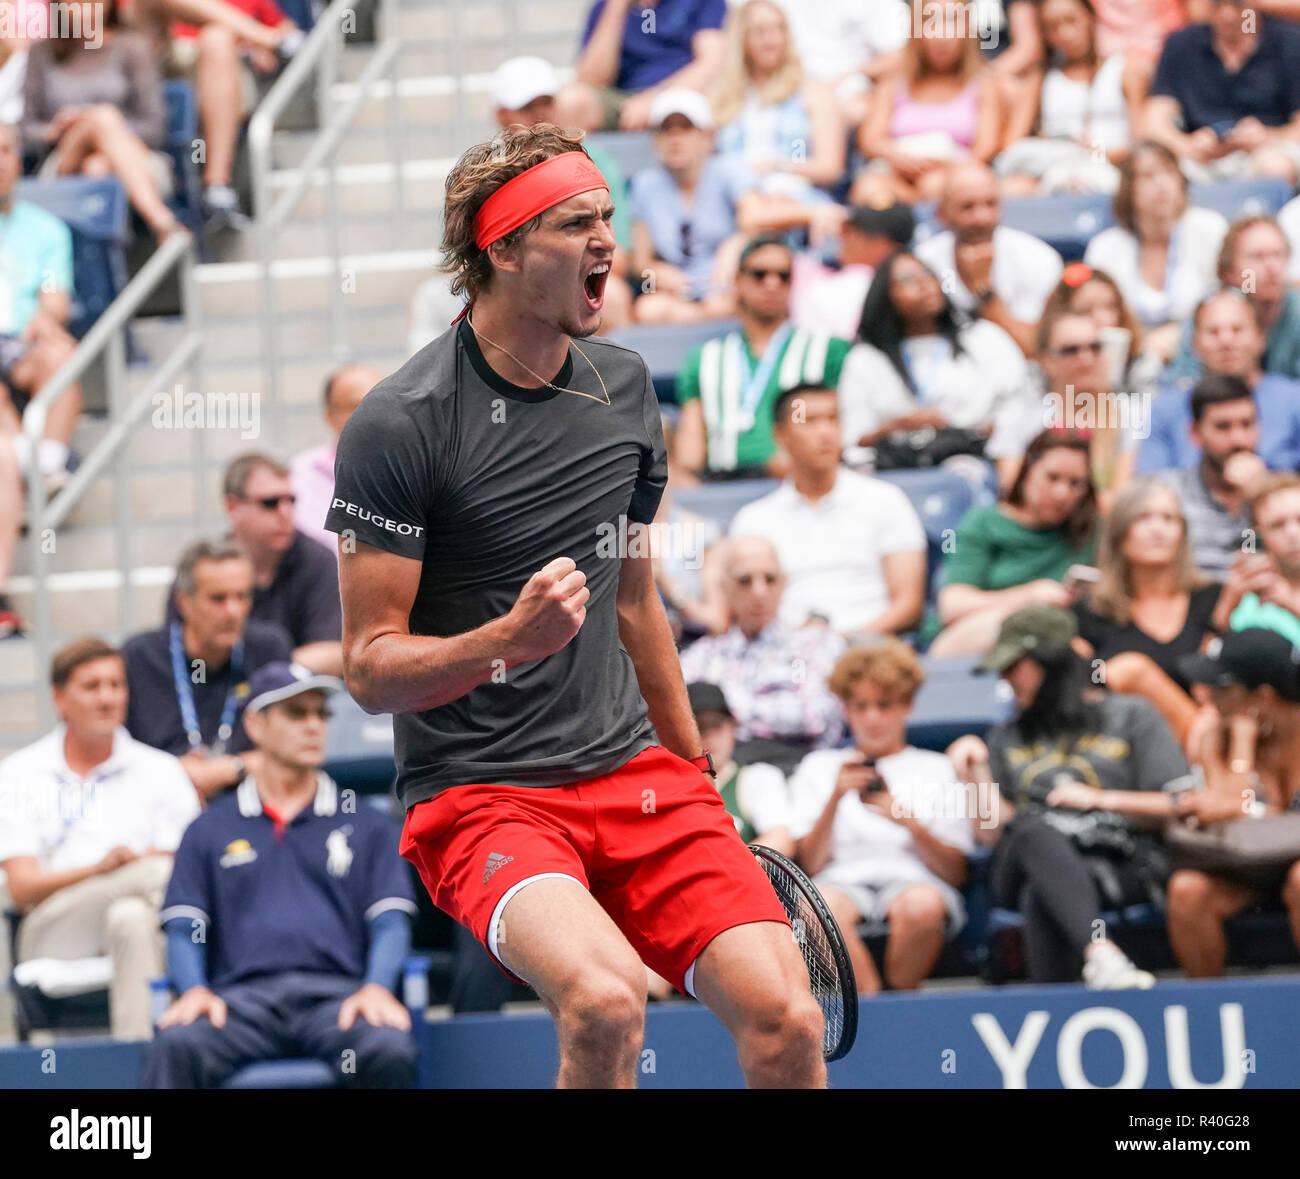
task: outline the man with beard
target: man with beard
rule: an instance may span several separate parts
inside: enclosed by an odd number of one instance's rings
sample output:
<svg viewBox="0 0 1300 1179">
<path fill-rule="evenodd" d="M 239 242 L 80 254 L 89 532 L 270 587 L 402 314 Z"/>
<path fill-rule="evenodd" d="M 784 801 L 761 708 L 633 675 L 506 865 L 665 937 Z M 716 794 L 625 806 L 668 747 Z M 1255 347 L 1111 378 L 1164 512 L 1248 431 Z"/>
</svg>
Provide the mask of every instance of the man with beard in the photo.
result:
<svg viewBox="0 0 1300 1179">
<path fill-rule="evenodd" d="M 1229 572 L 1235 556 L 1252 533 L 1245 505 L 1266 474 L 1266 465 L 1257 453 L 1260 428 L 1255 402 L 1248 385 L 1240 377 L 1214 373 L 1198 382 L 1191 392 L 1191 437 L 1202 453 L 1198 464 L 1166 473 L 1166 478 L 1182 501 L 1195 562 L 1203 571 L 1221 578 Z"/>
<path fill-rule="evenodd" d="M 788 475 L 789 459 L 778 450 L 773 435 L 773 408 L 781 393 L 799 384 L 837 387 L 849 342 L 794 327 L 789 318 L 794 254 L 782 236 L 764 234 L 751 239 L 740 253 L 736 285 L 737 315 L 741 328 L 704 342 L 689 355 L 676 381 L 681 414 L 676 436 L 676 459 L 682 472 L 723 477 Z"/>
<path fill-rule="evenodd" d="M 1224 289 L 1205 298 L 1192 316 L 1194 348 L 1207 373 L 1232 375 L 1244 381 L 1250 390 L 1259 415 L 1259 455 L 1270 469 L 1293 470 L 1300 466 L 1300 382 L 1278 373 L 1260 371 L 1265 342 L 1256 305 L 1238 290 Z M 1199 458 L 1192 432 L 1190 407 L 1191 385 L 1184 388 L 1175 387 L 1155 398 L 1150 415 L 1150 434 L 1140 446 L 1136 469 L 1141 474 L 1194 466 Z"/>
<path fill-rule="evenodd" d="M 1000 224 L 1001 209 L 996 178 L 989 166 L 970 160 L 953 166 L 947 174 L 938 208 L 938 219 L 949 228 L 917 245 L 916 254 L 940 279 L 944 290 L 963 316 L 985 318 L 1008 332 L 1028 357 L 1034 356 L 1035 332 L 1047 297 L 1062 277 L 1062 257 L 1049 245 L 1030 234 Z"/>
<path fill-rule="evenodd" d="M 1251 518 L 1257 535 L 1258 547 L 1237 554 L 1223 590 L 1223 600 L 1233 629 L 1264 628 L 1275 630 L 1295 645 L 1300 646 L 1300 475 L 1288 471 L 1269 474 L 1257 488 L 1250 502 Z"/>
</svg>

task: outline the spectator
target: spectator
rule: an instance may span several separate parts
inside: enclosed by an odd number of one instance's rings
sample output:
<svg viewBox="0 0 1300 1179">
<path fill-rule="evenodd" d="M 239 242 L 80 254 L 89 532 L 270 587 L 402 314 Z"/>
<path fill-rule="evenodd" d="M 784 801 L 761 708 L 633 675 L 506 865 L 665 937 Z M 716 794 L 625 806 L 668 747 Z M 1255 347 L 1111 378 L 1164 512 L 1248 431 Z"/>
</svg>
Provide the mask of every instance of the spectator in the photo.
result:
<svg viewBox="0 0 1300 1179">
<path fill-rule="evenodd" d="M 1275 630 L 1294 645 L 1300 645 L 1300 475 L 1287 472 L 1267 475 L 1250 501 L 1251 521 L 1263 550 L 1243 547 L 1234 560 L 1223 588 L 1221 611 L 1229 616 L 1229 624 L 1234 631 L 1258 627 Z"/>
<path fill-rule="evenodd" d="M 1152 141 L 1140 141 L 1120 163 L 1120 184 L 1114 199 L 1114 215 L 1118 224 L 1095 235 L 1085 250 L 1084 262 L 1111 275 L 1147 332 L 1146 347 L 1167 362 L 1172 357 L 1183 321 L 1213 286 L 1215 263 L 1228 223 L 1218 212 L 1188 206 L 1186 179 L 1168 148 Z"/>
<path fill-rule="evenodd" d="M 845 362 L 840 387 L 844 447 L 852 464 L 858 447 L 877 447 L 888 435 L 917 430 L 960 428 L 986 436 L 1004 405 L 1017 400 L 1022 412 L 1035 410 L 1021 395 L 1025 377 L 1024 360 L 1014 341 L 995 323 L 978 319 L 960 325 L 953 305 L 935 275 L 915 254 L 899 250 L 880 264 L 864 303 L 855 343 Z M 983 452 L 982 436 L 973 449 Z"/>
<path fill-rule="evenodd" d="M 1146 134 L 1166 145 L 1178 158 L 1185 172 L 1196 181 L 1256 176 L 1278 177 L 1295 186 L 1300 152 L 1300 82 L 1294 63 L 1300 59 L 1300 30 L 1291 22 L 1260 14 L 1238 0 L 1212 0 L 1208 21 L 1171 33 L 1162 50 L 1145 109 Z"/>
<path fill-rule="evenodd" d="M 846 341 L 796 329 L 790 322 L 790 288 L 794 254 L 781 236 L 760 235 L 747 242 L 739 257 L 734 291 L 740 328 L 702 344 L 690 353 L 677 376 L 677 397 L 681 412 L 675 440 L 679 475 L 724 477 L 786 475 L 789 461 L 778 452 L 773 437 L 772 410 L 777 398 L 787 389 L 803 384 L 830 387 L 837 385 L 849 345 Z"/>
<path fill-rule="evenodd" d="M 1075 431 L 1044 431 L 1031 440 L 1015 479 L 998 504 L 973 507 L 960 523 L 943 569 L 943 584 L 937 599 L 937 621 L 943 628 L 929 649 L 932 657 L 988 652 L 1005 618 L 1028 605 L 1068 606 L 1072 593 L 1061 583 L 1070 566 L 1091 561 L 1097 512 L 1097 495 L 1089 474 L 1090 446 L 1088 438 Z"/>
<path fill-rule="evenodd" d="M 741 837 L 746 843 L 767 846 L 787 856 L 794 855 L 795 845 L 789 831 L 790 805 L 785 775 L 773 765 L 755 761 L 742 767 L 734 759 L 738 725 L 719 686 L 710 683 L 695 682 L 688 684 L 688 696 L 700 736 L 712 755 L 717 772 L 715 784 Z"/>
<path fill-rule="evenodd" d="M 643 292 L 634 305 L 636 318 L 643 322 L 687 322 L 730 315 L 735 307 L 730 282 L 740 241 L 736 236 L 755 227 L 756 179 L 742 161 L 712 155 L 712 118 L 705 98 L 691 90 L 677 89 L 664 92 L 655 102 L 652 119 L 659 162 L 635 174 L 630 185 L 633 242 L 632 265 L 634 279 L 643 283 Z"/>
<path fill-rule="evenodd" d="M 915 253 L 940 279 L 947 294 L 962 316 L 985 319 L 1007 331 L 1027 357 L 1033 355 L 1035 330 L 1047 297 L 1062 275 L 1062 261 L 1054 249 L 1032 235 L 1000 224 L 1001 210 L 995 177 L 987 165 L 972 162 L 946 170 L 937 216 L 947 229 L 919 244 Z"/>
<path fill-rule="evenodd" d="M 1096 21 L 1092 0 L 1046 0 L 1038 8 L 1042 39 L 1050 53 L 1048 69 L 1035 71 L 1026 100 L 1012 107 L 1004 150 L 994 163 L 1006 194 L 1055 193 L 1065 191 L 1115 192 L 1119 179 L 1115 165 L 1129 149 L 1145 89 L 1145 70 L 1117 53 L 1103 59 L 1097 52 Z"/>
<path fill-rule="evenodd" d="M 179 619 L 156 631 L 135 635 L 122 647 L 130 692 L 126 728 L 136 740 L 178 756 L 200 795 L 206 798 L 240 782 L 247 773 L 257 773 L 258 754 L 252 752 L 242 722 L 249 676 L 265 664 L 290 659 L 289 637 L 279 625 L 249 619 L 254 587 L 252 560 L 233 542 L 198 541 L 179 558 L 174 598 Z"/>
<path fill-rule="evenodd" d="M 1093 0 L 1097 15 L 1097 35 L 1099 51 L 1105 56 L 1119 54 L 1143 66 L 1148 77 L 1154 70 L 1167 36 L 1184 27 L 1189 19 L 1200 21 L 1207 20 L 1214 0 Z"/>
<path fill-rule="evenodd" d="M 1191 391 L 1192 439 L 1201 449 L 1199 463 L 1168 472 L 1166 477 L 1180 499 L 1186 514 L 1195 565 L 1219 578 L 1226 576 L 1249 531 L 1246 503 L 1266 474 L 1266 465 L 1258 454 L 1259 426 L 1256 405 L 1248 385 L 1238 377 L 1216 374 L 1201 379 Z"/>
<path fill-rule="evenodd" d="M 23 629 L 22 622 L 5 589 L 12 571 L 22 518 L 22 505 L 23 489 L 20 469 L 14 453 L 6 446 L 0 444 L 0 640 L 21 634 Z"/>
<path fill-rule="evenodd" d="M 1098 556 L 1098 581 L 1073 607 L 1081 641 L 1076 646 L 1112 691 L 1143 696 L 1158 709 L 1175 736 L 1182 740 L 1188 732 L 1196 707 L 1190 695 L 1190 683 L 1181 669 L 1179 660 L 1200 650 L 1208 638 L 1226 628 L 1232 604 L 1218 583 L 1202 575 L 1193 564 L 1186 517 L 1172 487 L 1155 477 L 1144 476 L 1129 484 L 1118 497 L 1102 528 Z"/>
<path fill-rule="evenodd" d="M 1232 223 L 1223 239 L 1217 267 L 1218 277 L 1223 286 L 1241 293 L 1249 301 L 1265 339 L 1262 356 L 1257 352 L 1250 358 L 1253 369 L 1294 379 L 1300 378 L 1300 293 L 1287 285 L 1291 245 L 1277 221 L 1264 215 L 1248 215 Z M 1194 323 L 1185 324 L 1177 353 L 1166 374 L 1168 379 L 1195 379 L 1203 373 L 1202 365 L 1194 350 Z"/>
<path fill-rule="evenodd" d="M 806 75 L 832 88 L 845 125 L 852 127 L 861 123 L 867 111 L 867 94 L 871 87 L 896 66 L 901 48 L 906 42 L 910 12 L 906 0 L 885 0 L 868 8 L 856 0 L 827 0 L 814 8 L 797 0 L 779 0 L 796 40 L 799 55 Z"/>
<path fill-rule="evenodd" d="M 365 396 L 382 378 L 372 366 L 354 362 L 334 370 L 326 379 L 323 393 L 325 422 L 331 436 L 330 442 L 300 452 L 289 461 L 289 475 L 292 492 L 295 497 L 293 508 L 294 527 L 299 534 L 324 546 L 337 556 L 337 537 L 322 527 L 332 501 L 334 484 L 334 458 L 339 434 L 353 412 Z"/>
<path fill-rule="evenodd" d="M 1208 373 L 1235 377 L 1244 381 L 1254 397 L 1260 420 L 1259 452 L 1269 468 L 1294 469 L 1300 465 L 1300 382 L 1276 373 L 1261 373 L 1259 360 L 1264 344 L 1255 309 L 1244 294 L 1227 288 L 1210 295 L 1199 304 L 1192 318 L 1193 348 L 1198 362 Z M 1152 406 L 1150 436 L 1142 441 L 1136 468 L 1144 473 L 1195 465 L 1200 456 L 1191 432 L 1191 382 L 1162 393 Z"/>
<path fill-rule="evenodd" d="M 822 190 L 837 184 L 845 170 L 845 135 L 833 93 L 825 84 L 805 77 L 783 9 L 773 0 L 747 0 L 731 10 L 725 31 L 727 46 L 722 73 L 711 94 L 718 152 L 741 155 L 764 189 L 804 200 L 830 200 Z"/>
<path fill-rule="evenodd" d="M 70 316 L 73 285 L 72 237 L 66 224 L 39 206 L 13 197 L 13 189 L 23 170 L 18 128 L 8 125 L 0 127 L 0 216 L 5 220 L 0 233 L 0 265 L 4 272 L 6 297 L 0 301 L 0 432 L 12 438 L 20 466 L 29 472 L 32 458 L 21 430 L 21 415 L 29 401 L 71 355 L 77 345 L 65 328 Z M 50 495 L 68 479 L 69 444 L 82 408 L 79 384 L 74 384 L 48 407 L 44 434 L 37 447 L 36 463 Z"/>
<path fill-rule="evenodd" d="M 908 203 L 938 198 L 947 164 L 963 158 L 988 163 L 1000 147 L 1003 113 L 998 84 L 985 70 L 977 38 L 968 34 L 967 6 L 959 0 L 911 0 L 913 33 L 903 45 L 899 65 L 872 90 L 867 115 L 859 131 L 858 145 L 871 162 L 855 179 L 849 196 L 856 203 L 886 203 L 894 199 Z"/>
<path fill-rule="evenodd" d="M 344 537 L 329 549 L 296 529 L 293 520 L 296 504 L 289 469 L 267 454 L 249 452 L 228 463 L 223 479 L 225 509 L 230 525 L 230 537 L 249 558 L 255 573 L 250 619 L 275 624 L 291 639 L 293 660 L 323 675 L 342 674 L 342 616 L 338 584 L 337 549 L 348 541 Z M 168 622 L 177 621 L 179 577 L 168 605 Z"/>
<path fill-rule="evenodd" d="M 260 770 L 232 796 L 218 800 L 192 825 L 181 843 L 159 921 L 167 933 L 168 972 L 179 996 L 162 1015 L 142 1069 L 144 1088 L 216 1088 L 243 1066 L 261 1059 L 305 1055 L 324 1060 L 342 1085 L 383 1088 L 411 1087 L 417 1058 L 408 1011 L 393 994 L 407 952 L 415 906 L 408 872 L 397 852 L 397 831 L 371 807 L 349 807 L 334 782 L 319 769 L 326 755 L 327 697 L 343 689 L 342 682 L 282 663 L 265 666 L 253 677 L 245 719 L 261 757 Z"/>
<path fill-rule="evenodd" d="M 169 38 L 172 22 L 178 20 L 204 27 L 210 24 L 216 24 L 227 29 L 248 46 L 273 52 L 281 63 L 289 61 L 305 42 L 306 34 L 300 29 L 282 24 L 274 26 L 263 23 L 242 6 L 247 0 L 135 0 L 124 7 L 122 18 L 151 43 L 156 59 L 163 60 L 169 56 Z"/>
<path fill-rule="evenodd" d="M 35 43 L 29 52 L 24 91 L 23 137 L 26 149 L 41 152 L 40 176 L 116 174 L 136 211 L 160 241 L 183 228 L 164 201 L 172 189 L 172 162 L 161 149 L 165 140 L 166 121 L 160 72 L 145 39 L 133 31 L 120 29 L 116 0 L 97 5 L 81 0 L 82 30 L 94 30 L 93 39 L 53 38 Z"/>
<path fill-rule="evenodd" d="M 909 245 L 915 231 L 915 216 L 907 205 L 896 203 L 881 208 L 854 206 L 850 208 L 839 233 L 838 267 L 832 269 L 805 251 L 795 256 L 791 301 L 791 318 L 795 326 L 810 331 L 828 332 L 834 337 L 850 340 L 855 337 L 860 320 L 862 307 L 876 269 L 890 253 Z"/>
<path fill-rule="evenodd" d="M 1140 397 L 1146 405 L 1155 394 L 1163 363 L 1160 357 L 1147 350 L 1141 327 L 1115 281 L 1109 274 L 1080 261 L 1066 267 L 1058 284 L 1049 295 L 1043 309 L 1043 318 L 1055 317 L 1067 310 L 1090 317 L 1099 329 L 1110 388 L 1126 390 L 1131 397 Z"/>
<path fill-rule="evenodd" d="M 243 225 L 238 195 L 232 184 L 232 171 L 241 122 L 251 114 L 259 99 L 257 75 L 270 75 L 280 67 L 281 59 L 273 47 L 246 42 L 229 26 L 215 20 L 199 25 L 178 20 L 171 23 L 169 65 L 175 75 L 192 82 L 197 94 L 200 126 L 206 146 L 202 164 L 202 210 L 212 225 Z M 282 39 L 301 32 L 274 0 L 224 0 L 228 4 L 268 30 L 275 30 Z"/>
<path fill-rule="evenodd" d="M 1194 761 L 1203 773 L 1204 789 L 1190 793 L 1183 810 L 1203 825 L 1241 821 L 1249 817 L 1275 816 L 1295 809 L 1300 789 L 1300 706 L 1300 685 L 1297 681 L 1297 652 L 1285 637 L 1269 629 L 1253 628 L 1226 633 L 1218 653 L 1188 657 L 1187 674 L 1210 690 L 1214 706 L 1200 714 L 1192 737 Z M 1224 924 L 1230 916 L 1256 905 L 1282 903 L 1288 912 L 1293 940 L 1300 946 L 1300 864 L 1294 863 L 1270 882 L 1180 867 L 1169 879 L 1167 916 L 1170 941 L 1180 964 L 1191 977 L 1216 977 L 1222 974 L 1228 952 Z"/>
<path fill-rule="evenodd" d="M 1145 402 L 1113 386 L 1109 378 L 1101 333 L 1092 317 L 1064 310 L 1045 313 L 1039 327 L 1037 345 L 1038 360 L 1036 376 L 1029 381 L 1034 393 L 1028 405 L 1023 397 L 1008 401 L 999 416 L 985 453 L 997 462 L 999 486 L 1011 486 L 1028 445 L 1041 429 L 1075 429 L 1088 438 L 1091 475 L 1105 512 L 1112 496 L 1129 479 L 1136 456 L 1136 438 L 1148 428 Z"/>
<path fill-rule="evenodd" d="M 15 35 L 0 35 L 0 124 L 15 125 L 21 122 L 23 107 L 23 92 L 28 50 L 28 42 L 22 34 L 14 30 Z"/>
<path fill-rule="evenodd" d="M 194 790 L 176 758 L 135 741 L 122 726 L 127 712 L 127 685 L 121 654 L 108 644 L 89 638 L 73 642 L 55 653 L 51 667 L 52 696 L 61 722 L 51 733 L 0 761 L 0 860 L 14 907 L 23 915 L 17 938 L 17 961 L 111 956 L 113 971 L 109 994 L 112 1035 L 124 1039 L 146 1039 L 150 1033 L 150 983 L 162 970 L 162 949 L 155 918 L 172 866 L 171 855 L 200 806 Z"/>
<path fill-rule="evenodd" d="M 964 791 L 945 756 L 913 747 L 906 742 L 907 721 L 914 697 L 924 678 L 919 660 L 907 643 L 889 637 L 874 645 L 852 648 L 839 659 L 830 677 L 830 689 L 842 701 L 854 742 L 853 747 L 812 753 L 801 763 L 791 783 L 799 859 L 811 875 L 843 932 L 860 993 L 879 992 L 881 979 L 856 927 L 863 921 L 889 924 L 884 976 L 893 990 L 914 990 L 931 973 L 946 939 L 956 935 L 966 920 L 961 891 L 967 876 L 967 855 L 975 849 Z"/>
<path fill-rule="evenodd" d="M 783 393 L 774 407 L 775 439 L 790 457 L 792 473 L 777 490 L 741 508 L 731 524 L 731 536 L 759 535 L 771 540 L 790 579 L 781 608 L 782 619 L 796 626 L 818 619 L 843 635 L 881 634 L 905 630 L 918 622 L 925 596 L 926 538 L 920 520 L 904 493 L 892 484 L 853 472 L 840 466 L 841 434 L 837 395 L 833 389 L 799 386 Z"/>
<path fill-rule="evenodd" d="M 825 677 L 844 648 L 843 639 L 822 627 L 795 626 L 781 618 L 782 601 L 787 588 L 787 575 L 771 542 L 759 536 L 738 536 L 729 540 L 724 549 L 723 585 L 730 626 L 722 635 L 702 637 L 684 650 L 680 658 L 685 682 L 726 683 L 729 704 L 738 724 L 736 761 L 743 766 L 762 760 L 789 774 L 810 749 L 833 746 L 842 736 L 841 710 L 825 686 Z"/>
<path fill-rule="evenodd" d="M 1013 690 L 1017 714 L 988 734 L 987 746 L 977 737 L 963 737 L 949 749 L 959 777 L 996 791 L 995 823 L 977 825 L 975 838 L 994 847 L 989 886 L 994 904 L 1019 910 L 1025 918 L 1025 948 L 1031 982 L 1068 982 L 1081 977 L 1093 989 L 1148 989 L 1155 981 L 1151 974 L 1137 968 L 1110 938 L 1097 938 L 1102 910 L 1161 901 L 1167 870 L 1156 828 L 1173 813 L 1169 787 L 1187 780 L 1188 768 L 1181 750 L 1156 710 L 1142 698 L 1096 691 L 1083 660 L 1071 648 L 1075 621 L 1065 610 L 1033 605 L 1008 616 L 981 670 L 997 672 Z"/>
<path fill-rule="evenodd" d="M 725 0 L 647 0 L 638 7 L 629 0 L 596 0 L 588 13 L 573 81 L 559 96 L 562 124 L 580 126 L 589 131 L 612 130 L 634 131 L 657 125 L 650 108 L 658 96 L 672 88 L 688 88 L 700 93 L 717 76 L 724 55 L 724 39 L 721 30 L 726 9 Z"/>
<path fill-rule="evenodd" d="M 492 94 L 497 124 L 503 128 L 512 124 L 532 126 L 542 122 L 557 123 L 557 97 L 561 88 L 556 72 L 549 62 L 537 57 L 515 57 L 501 64 L 492 76 Z M 613 155 L 598 145 L 587 142 L 584 147 L 607 181 L 614 209 L 613 226 L 617 247 L 611 265 L 611 281 L 606 283 L 602 313 L 601 335 L 631 321 L 632 291 L 627 282 L 630 251 L 632 244 L 627 185 L 622 169 Z M 443 324 L 418 345 L 426 343 L 444 330 Z"/>
</svg>

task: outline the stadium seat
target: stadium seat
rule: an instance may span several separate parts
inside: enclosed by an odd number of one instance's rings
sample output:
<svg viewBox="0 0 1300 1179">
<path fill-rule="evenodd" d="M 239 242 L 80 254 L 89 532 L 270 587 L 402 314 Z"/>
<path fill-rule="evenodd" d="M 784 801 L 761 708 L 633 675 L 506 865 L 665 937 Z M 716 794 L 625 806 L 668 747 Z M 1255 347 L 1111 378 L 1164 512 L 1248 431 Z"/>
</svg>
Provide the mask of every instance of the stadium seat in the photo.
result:
<svg viewBox="0 0 1300 1179">
<path fill-rule="evenodd" d="M 282 0 L 280 7 L 285 14 L 303 31 L 309 31 L 315 24 L 315 10 L 311 0 Z M 320 7 L 324 9 L 324 3 Z"/>
<path fill-rule="evenodd" d="M 198 232 L 202 221 L 200 168 L 193 157 L 194 144 L 199 139 L 199 125 L 197 95 L 191 83 L 182 79 L 166 80 L 163 85 L 167 119 L 167 132 L 163 149 L 173 162 L 174 192 L 167 205 L 192 232 Z"/>
<path fill-rule="evenodd" d="M 908 723 L 907 740 L 920 748 L 942 752 L 960 736 L 971 733 L 983 733 L 1008 718 L 1011 706 L 1009 691 L 993 676 L 976 674 L 973 669 L 978 656 L 961 656 L 944 659 L 923 658 L 926 678 L 915 699 Z"/>
<path fill-rule="evenodd" d="M 714 522 L 725 531 L 741 507 L 773 491 L 779 485 L 776 479 L 746 479 L 742 480 L 727 480 L 702 483 L 696 487 L 674 490 L 674 497 L 678 507 Z"/>
<path fill-rule="evenodd" d="M 331 702 L 332 715 L 328 732 L 327 759 L 323 768 L 342 788 L 354 790 L 361 794 L 386 794 L 393 785 L 395 770 L 392 716 L 386 715 L 373 716 L 367 713 L 346 693 L 341 693 Z"/>
<path fill-rule="evenodd" d="M 698 345 L 735 329 L 739 326 L 735 320 L 711 320 L 689 325 L 665 325 L 633 324 L 610 333 L 609 340 L 640 353 L 650 370 L 660 402 L 676 403 L 676 377 L 690 352 Z"/>
<path fill-rule="evenodd" d="M 656 162 L 653 146 L 653 132 L 648 131 L 623 132 L 611 131 L 588 134 L 585 141 L 587 145 L 598 148 L 612 156 L 629 182 L 635 173 Z"/>
<path fill-rule="evenodd" d="M 15 1002 L 15 1032 L 19 1041 L 25 1042 L 33 1031 L 106 1029 L 110 1022 L 108 985 L 113 974 L 110 959 L 101 957 L 65 962 L 31 962 L 12 967 L 8 983 Z M 21 916 L 16 910 L 6 907 L 4 912 L 11 962 L 17 962 L 17 942 Z"/>
<path fill-rule="evenodd" d="M 68 330 L 80 339 L 125 286 L 128 278 L 125 248 L 127 237 L 129 208 L 124 189 L 116 178 L 63 177 L 51 180 L 21 179 L 15 187 L 15 197 L 38 205 L 67 223 L 72 231 L 75 288 Z"/>
<path fill-rule="evenodd" d="M 1274 217 L 1294 193 L 1286 181 L 1276 178 L 1223 181 L 1189 186 L 1190 204 L 1219 211 L 1229 222 L 1241 216 L 1262 214 Z"/>
</svg>

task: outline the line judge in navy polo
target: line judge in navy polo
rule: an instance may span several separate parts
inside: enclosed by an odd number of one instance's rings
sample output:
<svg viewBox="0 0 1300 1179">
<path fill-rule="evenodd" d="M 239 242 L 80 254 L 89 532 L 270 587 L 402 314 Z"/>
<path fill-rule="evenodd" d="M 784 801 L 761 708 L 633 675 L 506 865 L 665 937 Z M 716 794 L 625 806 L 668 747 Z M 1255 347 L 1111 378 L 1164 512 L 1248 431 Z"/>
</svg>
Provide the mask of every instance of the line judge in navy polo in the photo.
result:
<svg viewBox="0 0 1300 1179">
<path fill-rule="evenodd" d="M 393 992 L 410 943 L 410 921 L 416 910 L 408 868 L 397 852 L 397 827 L 370 807 L 355 808 L 319 768 L 325 758 L 327 697 L 342 689 L 341 681 L 283 662 L 266 665 L 253 676 L 243 724 L 262 757 L 258 773 L 216 801 L 188 828 L 179 849 L 159 920 L 167 934 L 168 971 L 179 996 L 160 1018 L 144 1062 L 143 1085 L 152 1088 L 203 1088 L 219 1086 L 243 1065 L 270 1058 L 314 1056 L 331 1066 L 342 1084 L 363 1087 L 409 1087 L 415 1080 L 416 1052 L 408 1012 Z"/>
</svg>

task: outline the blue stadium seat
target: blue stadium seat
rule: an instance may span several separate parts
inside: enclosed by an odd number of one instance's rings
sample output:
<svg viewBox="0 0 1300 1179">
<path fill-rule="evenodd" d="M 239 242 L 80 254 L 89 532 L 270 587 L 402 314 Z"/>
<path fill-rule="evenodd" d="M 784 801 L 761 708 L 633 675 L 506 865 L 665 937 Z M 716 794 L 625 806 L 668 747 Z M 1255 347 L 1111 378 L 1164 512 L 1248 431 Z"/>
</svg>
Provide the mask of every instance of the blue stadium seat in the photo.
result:
<svg viewBox="0 0 1300 1179">
<path fill-rule="evenodd" d="M 1110 197 L 1096 194 L 1063 194 L 1044 197 L 1007 198 L 1002 201 L 1002 224 L 1032 234 L 1051 245 L 1067 260 L 1080 259 L 1091 237 L 1114 223 Z M 937 219 L 936 207 L 932 202 L 915 205 L 918 226 L 914 240 L 918 242 L 944 229 Z"/>
<path fill-rule="evenodd" d="M 124 189 L 116 178 L 64 177 L 50 180 L 22 179 L 15 186 L 15 197 L 40 206 L 67 223 L 72 231 L 75 288 L 68 331 L 79 339 L 125 286 L 128 278 L 125 250 L 129 208 Z"/>
<path fill-rule="evenodd" d="M 1240 216 L 1260 214 L 1274 216 L 1295 193 L 1284 180 L 1276 178 L 1224 181 L 1189 186 L 1189 199 L 1191 204 L 1220 212 L 1230 222 Z"/>
<path fill-rule="evenodd" d="M 894 484 L 906 493 L 925 528 L 928 545 L 927 602 L 933 602 L 937 593 L 943 562 L 945 542 L 951 540 L 961 519 L 974 504 L 975 494 L 969 481 L 942 467 L 881 472 L 877 477 Z"/>
<path fill-rule="evenodd" d="M 282 10 L 302 31 L 308 31 L 314 26 L 315 14 L 311 0 L 280 0 L 279 5 Z"/>
<path fill-rule="evenodd" d="M 590 146 L 598 147 L 613 157 L 629 182 L 636 172 L 656 162 L 653 146 L 653 132 L 648 131 L 622 132 L 614 131 L 593 133 L 587 136 L 585 142 Z"/>
<path fill-rule="evenodd" d="M 779 485 L 776 479 L 745 479 L 703 483 L 698 486 L 674 491 L 675 502 L 681 508 L 713 521 L 725 530 L 741 507 L 773 491 Z"/>
<path fill-rule="evenodd" d="M 197 96 L 193 86 L 185 79 L 166 80 L 163 87 L 167 118 L 167 131 L 163 149 L 173 162 L 174 192 L 167 205 L 192 232 L 198 232 L 202 222 L 200 169 L 193 157 L 193 147 L 199 136 L 199 122 Z"/>
<path fill-rule="evenodd" d="M 975 655 L 941 659 L 923 658 L 926 679 L 918 693 L 908 723 L 907 740 L 917 747 L 941 752 L 960 736 L 972 733 L 982 733 L 1008 718 L 1011 706 L 1009 697 L 994 676 L 976 674 L 973 669 L 978 660 Z"/>
<path fill-rule="evenodd" d="M 638 352 L 644 359 L 651 373 L 659 400 L 668 403 L 676 403 L 676 377 L 690 352 L 698 345 L 735 329 L 739 326 L 735 320 L 711 320 L 689 325 L 659 325 L 633 324 L 610 333 L 609 340 Z"/>
<path fill-rule="evenodd" d="M 328 732 L 327 759 L 323 768 L 342 788 L 352 789 L 361 794 L 386 794 L 392 787 L 395 771 L 392 718 L 386 715 L 374 716 L 367 713 L 346 693 L 340 693 L 331 703 L 332 716 Z"/>
</svg>

